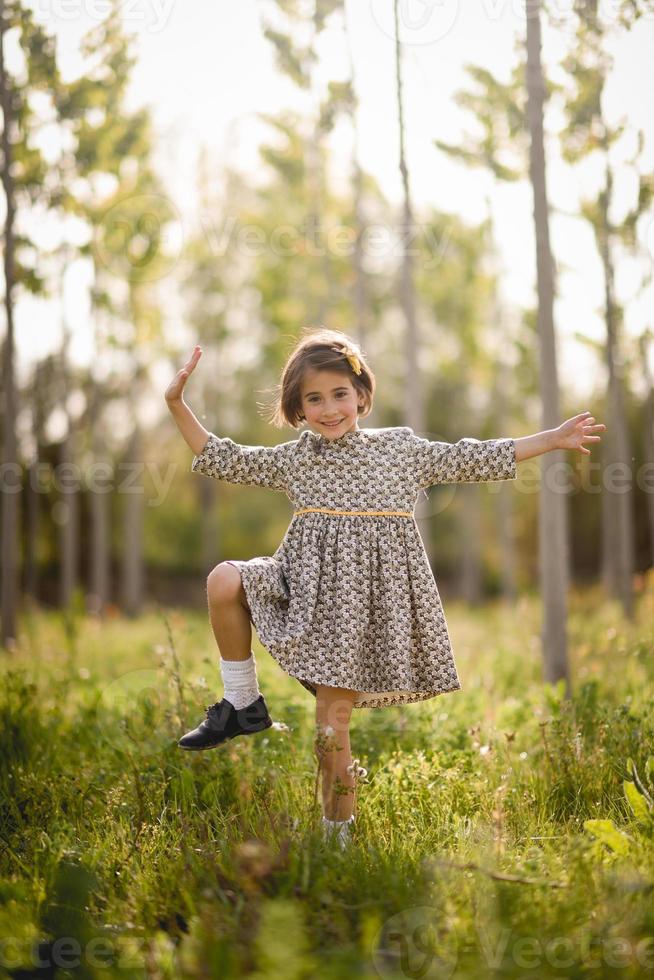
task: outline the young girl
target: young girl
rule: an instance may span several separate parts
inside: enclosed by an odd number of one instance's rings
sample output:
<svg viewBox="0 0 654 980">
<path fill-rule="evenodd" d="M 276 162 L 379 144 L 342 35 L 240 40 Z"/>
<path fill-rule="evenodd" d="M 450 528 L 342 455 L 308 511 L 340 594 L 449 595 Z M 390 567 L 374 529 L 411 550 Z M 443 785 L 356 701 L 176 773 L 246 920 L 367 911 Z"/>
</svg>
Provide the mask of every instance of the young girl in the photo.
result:
<svg viewBox="0 0 654 980">
<path fill-rule="evenodd" d="M 521 438 L 478 439 L 464 438 L 453 444 L 421 438 L 410 427 L 360 428 L 357 421 L 371 413 L 376 382 L 362 352 L 346 334 L 322 328 L 306 332 L 286 362 L 272 419 L 276 425 L 307 426 L 296 439 L 273 446 L 244 446 L 205 430 L 183 400 L 183 388 L 202 355 L 199 345 L 165 392 L 166 401 L 184 439 L 195 454 L 191 470 L 228 482 L 263 486 L 286 493 L 294 508 L 293 518 L 274 555 L 219 563 L 209 574 L 207 588 L 210 620 L 220 652 L 224 697 L 206 710 L 206 718 L 177 743 L 185 750 L 210 749 L 233 737 L 263 731 L 273 723 L 259 688 L 251 642 L 251 623 L 265 649 L 316 698 L 316 754 L 322 764 L 323 828 L 342 844 L 347 840 L 353 815 L 355 776 L 348 733 L 352 708 L 378 708 L 426 700 L 461 689 L 439 594 L 413 513 L 419 490 L 440 483 L 515 480 L 517 462 L 556 449 L 575 449 L 589 455 L 582 443 L 600 441 L 594 418 L 586 411 L 553 429 Z"/>
</svg>

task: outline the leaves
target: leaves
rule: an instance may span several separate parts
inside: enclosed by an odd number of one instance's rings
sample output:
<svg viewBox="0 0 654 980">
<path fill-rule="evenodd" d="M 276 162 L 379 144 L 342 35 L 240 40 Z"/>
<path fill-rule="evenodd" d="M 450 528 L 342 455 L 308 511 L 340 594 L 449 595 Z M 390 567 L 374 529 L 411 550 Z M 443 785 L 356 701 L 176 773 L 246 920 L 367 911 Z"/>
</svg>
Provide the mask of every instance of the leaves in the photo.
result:
<svg viewBox="0 0 654 980">
<path fill-rule="evenodd" d="M 649 826 L 652 822 L 652 816 L 648 805 L 644 797 L 638 790 L 633 782 L 624 779 L 623 784 L 625 795 L 635 817 L 638 822 Z"/>
<path fill-rule="evenodd" d="M 623 833 L 616 828 L 613 821 L 609 819 L 592 819 L 584 821 L 583 827 L 616 854 L 624 855 L 629 851 L 630 843 L 630 839 Z"/>
</svg>

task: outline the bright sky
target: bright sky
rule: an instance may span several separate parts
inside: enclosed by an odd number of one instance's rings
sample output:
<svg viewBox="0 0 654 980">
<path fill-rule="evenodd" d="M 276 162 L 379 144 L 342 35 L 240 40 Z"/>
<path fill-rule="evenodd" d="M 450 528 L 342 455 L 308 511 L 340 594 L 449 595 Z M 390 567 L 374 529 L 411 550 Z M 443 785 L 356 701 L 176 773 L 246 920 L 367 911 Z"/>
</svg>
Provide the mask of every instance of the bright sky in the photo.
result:
<svg viewBox="0 0 654 980">
<path fill-rule="evenodd" d="M 150 104 L 159 138 L 157 163 L 181 220 L 182 234 L 197 221 L 197 158 L 202 147 L 209 148 L 218 170 L 224 159 L 258 175 L 257 144 L 270 135 L 254 114 L 302 104 L 295 87 L 274 70 L 272 51 L 262 34 L 261 7 L 253 0 L 174 3 L 169 0 L 130 0 L 123 6 L 125 27 L 136 36 L 139 58 L 130 95 L 132 105 Z M 465 82 L 464 64 L 480 64 L 505 79 L 514 61 L 515 38 L 525 33 L 524 3 L 513 0 L 403 0 L 401 5 L 408 159 L 415 207 L 430 204 L 477 222 L 484 216 L 486 194 L 491 194 L 504 273 L 502 287 L 506 302 L 525 305 L 534 303 L 535 264 L 531 190 L 527 183 L 493 189 L 481 170 L 470 170 L 449 160 L 432 145 L 435 138 L 455 143 L 471 122 L 455 105 L 452 96 Z M 360 161 L 374 175 L 391 202 L 401 201 L 392 29 L 392 0 L 348 0 L 347 7 L 359 99 Z M 604 339 L 602 272 L 589 226 L 571 217 L 553 215 L 551 229 L 559 270 L 559 297 L 555 308 L 561 380 L 579 394 L 580 405 L 600 367 L 596 357 L 570 337 L 576 331 L 600 341 Z M 654 170 L 654 119 L 651 108 L 654 85 L 654 18 L 648 17 L 613 46 L 616 66 L 606 93 L 606 111 L 612 123 L 627 113 L 629 123 L 646 131 L 646 165 Z M 102 0 L 35 0 L 32 5 L 40 21 L 57 34 L 59 60 L 66 77 L 80 72 L 79 38 L 105 15 Z M 22 365 L 57 345 L 60 317 L 51 304 L 22 301 L 17 314 L 19 361 Z M 573 176 L 556 161 L 556 141 L 550 142 L 548 182 L 552 206 L 570 212 L 578 207 L 579 193 L 594 194 L 602 175 L 593 164 Z M 92 356 L 84 271 L 81 266 L 68 277 L 66 299 L 68 317 L 74 329 L 73 355 L 82 361 Z M 617 269 L 618 298 L 626 304 L 626 332 L 636 337 L 646 325 L 653 295 L 637 297 L 638 266 L 625 261 Z M 321 38 L 326 77 L 339 78 L 347 73 L 345 38 L 339 27 Z M 565 16 L 573 0 L 558 0 L 565 24 L 557 33 L 545 32 L 543 58 L 552 71 L 569 40 L 573 19 Z M 616 177 L 616 220 L 634 203 L 634 173 L 623 167 Z M 337 171 L 347 168 L 351 136 L 343 125 L 336 132 Z M 639 230 L 647 265 L 654 261 L 654 220 Z M 628 157 L 636 144 L 628 137 L 616 150 L 616 163 Z M 618 0 L 599 5 L 609 19 Z M 183 310 L 171 296 L 171 315 L 183 317 Z M 554 130 L 561 122 L 549 115 L 547 125 Z M 423 337 L 436 325 L 422 321 Z"/>
</svg>

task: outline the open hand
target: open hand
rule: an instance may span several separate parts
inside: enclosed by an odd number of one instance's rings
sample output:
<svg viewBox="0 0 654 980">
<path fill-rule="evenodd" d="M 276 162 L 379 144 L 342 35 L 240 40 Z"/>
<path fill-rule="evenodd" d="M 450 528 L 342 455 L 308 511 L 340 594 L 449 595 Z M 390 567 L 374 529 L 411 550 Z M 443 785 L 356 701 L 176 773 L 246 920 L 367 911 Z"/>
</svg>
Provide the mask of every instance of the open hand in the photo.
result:
<svg viewBox="0 0 654 980">
<path fill-rule="evenodd" d="M 601 436 L 593 433 L 606 429 L 605 424 L 595 424 L 595 418 L 588 412 L 584 412 L 563 422 L 556 430 L 556 448 L 577 450 L 583 454 L 590 455 L 590 450 L 584 447 L 583 442 L 597 442 L 601 441 Z"/>
<path fill-rule="evenodd" d="M 181 400 L 185 385 L 190 375 L 195 368 L 202 354 L 201 346 L 196 345 L 191 356 L 182 369 L 176 375 L 165 391 L 165 398 L 168 403 L 173 403 Z"/>
</svg>

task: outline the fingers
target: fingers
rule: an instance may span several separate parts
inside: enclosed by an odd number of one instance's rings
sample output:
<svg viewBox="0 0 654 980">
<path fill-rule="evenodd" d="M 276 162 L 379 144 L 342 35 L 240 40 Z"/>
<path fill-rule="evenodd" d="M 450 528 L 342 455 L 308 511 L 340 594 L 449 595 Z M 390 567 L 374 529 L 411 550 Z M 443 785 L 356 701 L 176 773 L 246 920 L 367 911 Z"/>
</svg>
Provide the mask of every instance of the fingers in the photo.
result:
<svg viewBox="0 0 654 980">
<path fill-rule="evenodd" d="M 580 422 L 585 425 L 592 423 L 596 421 L 595 417 L 588 411 L 572 417 L 571 421 L 578 423 Z M 593 427 L 596 428 L 600 427 L 604 429 L 607 427 L 602 423 L 601 423 Z"/>
<path fill-rule="evenodd" d="M 194 369 L 202 353 L 196 350 L 188 360 L 184 367 L 189 373 Z"/>
</svg>

